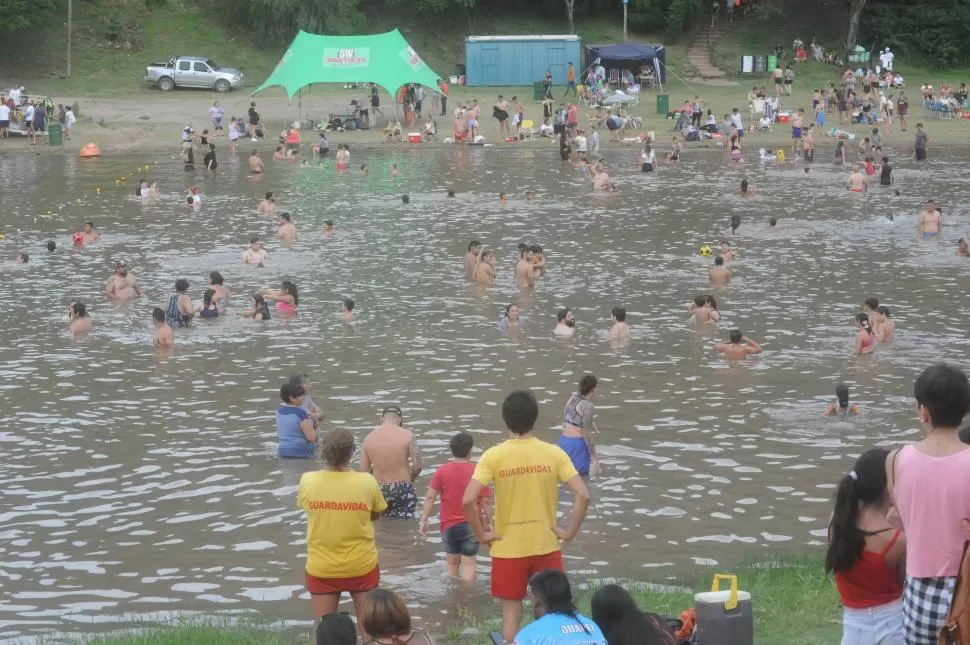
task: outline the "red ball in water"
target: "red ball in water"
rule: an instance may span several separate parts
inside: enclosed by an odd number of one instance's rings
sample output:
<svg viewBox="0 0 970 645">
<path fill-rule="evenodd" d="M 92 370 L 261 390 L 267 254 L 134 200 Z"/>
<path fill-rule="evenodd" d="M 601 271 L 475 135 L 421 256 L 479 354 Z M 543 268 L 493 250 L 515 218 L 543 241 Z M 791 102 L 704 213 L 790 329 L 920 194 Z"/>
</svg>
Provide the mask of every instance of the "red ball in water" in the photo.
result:
<svg viewBox="0 0 970 645">
<path fill-rule="evenodd" d="M 83 236 L 81 232 L 75 232 L 72 236 L 72 242 L 76 245 L 82 244 L 83 242 Z"/>
</svg>

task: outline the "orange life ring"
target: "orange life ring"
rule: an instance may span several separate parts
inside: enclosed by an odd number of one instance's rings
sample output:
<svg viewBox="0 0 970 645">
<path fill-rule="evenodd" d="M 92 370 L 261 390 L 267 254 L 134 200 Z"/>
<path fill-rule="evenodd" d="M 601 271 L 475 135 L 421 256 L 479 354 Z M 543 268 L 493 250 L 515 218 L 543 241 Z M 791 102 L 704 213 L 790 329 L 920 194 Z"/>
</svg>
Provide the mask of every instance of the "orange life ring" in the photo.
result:
<svg viewBox="0 0 970 645">
<path fill-rule="evenodd" d="M 93 143 L 88 143 L 81 148 L 79 153 L 81 158 L 93 158 L 101 156 L 101 149 L 97 144 Z"/>
</svg>

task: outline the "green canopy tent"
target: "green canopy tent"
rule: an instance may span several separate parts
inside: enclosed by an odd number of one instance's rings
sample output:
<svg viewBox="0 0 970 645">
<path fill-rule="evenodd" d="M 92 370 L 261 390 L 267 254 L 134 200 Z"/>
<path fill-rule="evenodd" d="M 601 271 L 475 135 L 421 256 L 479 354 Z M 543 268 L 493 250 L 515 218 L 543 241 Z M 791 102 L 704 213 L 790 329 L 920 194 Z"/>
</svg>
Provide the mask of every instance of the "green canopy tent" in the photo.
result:
<svg viewBox="0 0 970 645">
<path fill-rule="evenodd" d="M 324 36 L 300 31 L 279 63 L 266 81 L 251 94 L 255 95 L 273 86 L 282 86 L 290 99 L 304 88 L 313 84 L 373 82 L 383 88 L 393 98 L 397 89 L 407 83 L 420 84 L 440 93 L 437 82 L 440 77 L 424 63 L 398 30 L 394 30 L 383 34 L 350 36 Z"/>
</svg>

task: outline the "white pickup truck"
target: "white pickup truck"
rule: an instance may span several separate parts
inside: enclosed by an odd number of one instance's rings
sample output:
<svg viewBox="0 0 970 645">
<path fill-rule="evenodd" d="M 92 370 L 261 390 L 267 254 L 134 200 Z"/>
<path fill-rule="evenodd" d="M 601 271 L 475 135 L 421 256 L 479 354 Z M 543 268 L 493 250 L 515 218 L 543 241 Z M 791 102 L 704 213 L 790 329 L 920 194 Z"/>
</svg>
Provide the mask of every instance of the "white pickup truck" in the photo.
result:
<svg viewBox="0 0 970 645">
<path fill-rule="evenodd" d="M 220 67 L 212 59 L 194 56 L 175 56 L 166 61 L 150 63 L 146 69 L 145 82 L 156 86 L 163 91 L 168 91 L 178 87 L 190 87 L 211 89 L 221 93 L 243 86 L 243 73 L 237 69 Z"/>
</svg>

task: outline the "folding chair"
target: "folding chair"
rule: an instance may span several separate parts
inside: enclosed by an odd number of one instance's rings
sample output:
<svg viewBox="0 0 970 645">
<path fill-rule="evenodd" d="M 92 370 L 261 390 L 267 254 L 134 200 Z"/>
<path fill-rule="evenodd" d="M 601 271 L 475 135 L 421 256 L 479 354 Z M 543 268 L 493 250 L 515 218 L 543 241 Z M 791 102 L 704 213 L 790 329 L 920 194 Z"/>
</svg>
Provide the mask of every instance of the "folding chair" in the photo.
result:
<svg viewBox="0 0 970 645">
<path fill-rule="evenodd" d="M 534 139 L 536 132 L 534 128 L 535 124 L 533 120 L 528 119 L 522 121 L 520 125 L 520 133 L 527 139 Z"/>
<path fill-rule="evenodd" d="M 760 121 L 765 109 L 765 99 L 754 99 L 750 105 L 750 114 L 748 132 L 757 132 Z"/>
<path fill-rule="evenodd" d="M 609 71 L 609 80 L 608 82 L 612 85 L 619 86 L 620 80 L 620 72 L 618 68 L 611 68 Z"/>
</svg>

